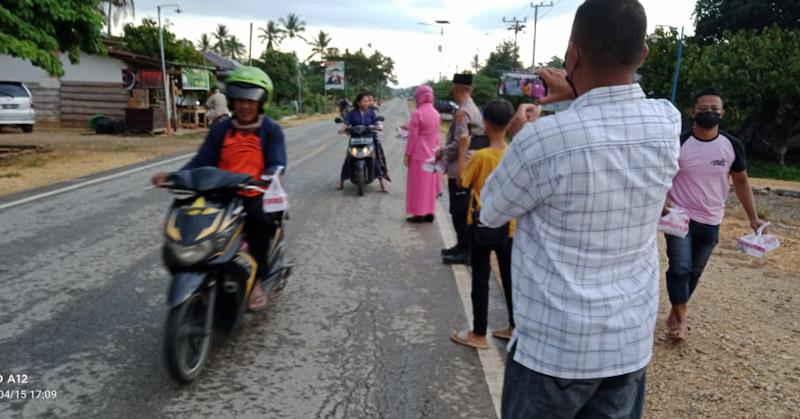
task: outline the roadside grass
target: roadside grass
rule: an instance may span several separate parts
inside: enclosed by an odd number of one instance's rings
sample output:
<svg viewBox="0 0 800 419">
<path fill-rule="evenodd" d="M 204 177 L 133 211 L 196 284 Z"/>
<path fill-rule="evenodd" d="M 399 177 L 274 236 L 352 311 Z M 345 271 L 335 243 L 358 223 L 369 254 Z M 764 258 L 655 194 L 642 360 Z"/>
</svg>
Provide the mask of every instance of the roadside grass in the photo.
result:
<svg viewBox="0 0 800 419">
<path fill-rule="evenodd" d="M 0 178 L 17 178 L 23 176 L 18 172 L 8 172 L 10 173 L 0 174 Z"/>
<path fill-rule="evenodd" d="M 44 159 L 38 158 L 35 158 L 28 160 L 23 163 L 23 167 L 30 168 L 34 168 L 43 167 L 46 163 Z"/>
<path fill-rule="evenodd" d="M 787 164 L 783 166 L 773 162 L 758 160 L 752 160 L 748 162 L 748 169 L 747 167 L 748 176 L 759 178 L 764 178 L 791 181 L 800 181 L 800 164 Z"/>
</svg>

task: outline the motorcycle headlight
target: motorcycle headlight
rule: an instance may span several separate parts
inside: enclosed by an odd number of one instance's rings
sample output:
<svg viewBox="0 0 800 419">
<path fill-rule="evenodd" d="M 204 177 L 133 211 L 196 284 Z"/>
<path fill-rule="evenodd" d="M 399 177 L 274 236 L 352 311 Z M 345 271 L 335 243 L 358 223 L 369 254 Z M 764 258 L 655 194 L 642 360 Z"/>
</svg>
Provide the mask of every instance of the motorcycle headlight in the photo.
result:
<svg viewBox="0 0 800 419">
<path fill-rule="evenodd" d="M 351 147 L 350 150 L 350 154 L 354 157 L 358 157 L 358 151 L 357 147 Z"/>
<path fill-rule="evenodd" d="M 211 240 L 205 240 L 196 244 L 187 246 L 175 241 L 168 241 L 167 246 L 175 261 L 185 266 L 190 266 L 198 263 L 207 258 L 214 249 L 214 246 Z"/>
</svg>

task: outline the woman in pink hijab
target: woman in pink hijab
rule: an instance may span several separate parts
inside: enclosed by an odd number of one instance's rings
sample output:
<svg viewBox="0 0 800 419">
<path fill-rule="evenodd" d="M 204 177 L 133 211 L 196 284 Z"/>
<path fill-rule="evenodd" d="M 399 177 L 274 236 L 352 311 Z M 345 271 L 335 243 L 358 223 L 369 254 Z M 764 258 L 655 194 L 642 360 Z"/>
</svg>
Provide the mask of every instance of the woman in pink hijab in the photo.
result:
<svg viewBox="0 0 800 419">
<path fill-rule="evenodd" d="M 431 87 L 424 85 L 417 88 L 415 96 L 417 108 L 412 115 L 408 127 L 408 140 L 405 154 L 404 163 L 408 168 L 406 199 L 406 212 L 411 215 L 406 220 L 413 223 L 432 222 L 434 218 L 436 199 L 442 188 L 440 174 L 424 171 L 423 166 L 426 161 L 432 162 L 440 145 L 440 133 L 441 117 L 433 106 L 434 95 Z"/>
</svg>

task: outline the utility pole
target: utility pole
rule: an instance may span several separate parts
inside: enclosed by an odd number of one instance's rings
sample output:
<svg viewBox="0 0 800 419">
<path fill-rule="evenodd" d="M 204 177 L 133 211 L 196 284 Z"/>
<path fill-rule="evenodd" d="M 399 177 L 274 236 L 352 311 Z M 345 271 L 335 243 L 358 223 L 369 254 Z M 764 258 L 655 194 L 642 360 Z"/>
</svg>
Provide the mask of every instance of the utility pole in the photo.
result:
<svg viewBox="0 0 800 419">
<path fill-rule="evenodd" d="M 254 23 L 250 22 L 250 33 L 249 37 L 248 58 L 248 66 L 252 66 L 252 46 L 253 28 L 253 24 Z"/>
<path fill-rule="evenodd" d="M 538 12 L 539 8 L 544 7 L 553 7 L 554 5 L 552 1 L 548 5 L 543 2 L 536 4 L 532 3 L 529 5 L 535 9 L 534 26 L 533 46 L 532 69 L 536 67 L 536 59 L 535 61 L 536 53 L 537 26 L 538 22 Z"/>
<path fill-rule="evenodd" d="M 162 75 L 164 86 L 164 102 L 166 117 L 166 129 L 168 138 L 172 138 L 172 117 L 170 96 L 171 92 L 170 91 L 172 84 L 166 72 L 166 64 L 163 39 L 163 28 L 161 20 L 161 7 L 175 7 L 175 12 L 179 14 L 182 12 L 178 4 L 163 4 L 161 5 L 157 5 L 159 36 L 160 57 L 161 59 Z"/>
<path fill-rule="evenodd" d="M 515 34 L 514 43 L 515 55 L 516 53 L 515 59 L 519 59 L 518 49 L 517 44 L 517 37 L 518 33 L 522 31 L 526 27 L 525 23 L 527 22 L 527 17 L 522 20 L 519 20 L 515 17 L 512 19 L 507 20 L 504 16 L 502 22 L 510 24 L 508 30 L 513 30 Z"/>
</svg>

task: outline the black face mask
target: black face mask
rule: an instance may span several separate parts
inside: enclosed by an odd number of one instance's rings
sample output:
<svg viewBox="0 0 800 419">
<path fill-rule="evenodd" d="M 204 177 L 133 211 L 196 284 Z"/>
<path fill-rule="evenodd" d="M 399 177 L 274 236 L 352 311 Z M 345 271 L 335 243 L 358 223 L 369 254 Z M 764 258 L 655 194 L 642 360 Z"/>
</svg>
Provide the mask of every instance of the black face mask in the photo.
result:
<svg viewBox="0 0 800 419">
<path fill-rule="evenodd" d="M 695 115 L 694 121 L 701 127 L 709 129 L 714 127 L 718 125 L 721 119 L 721 114 L 717 112 L 712 112 L 702 112 Z"/>
</svg>

